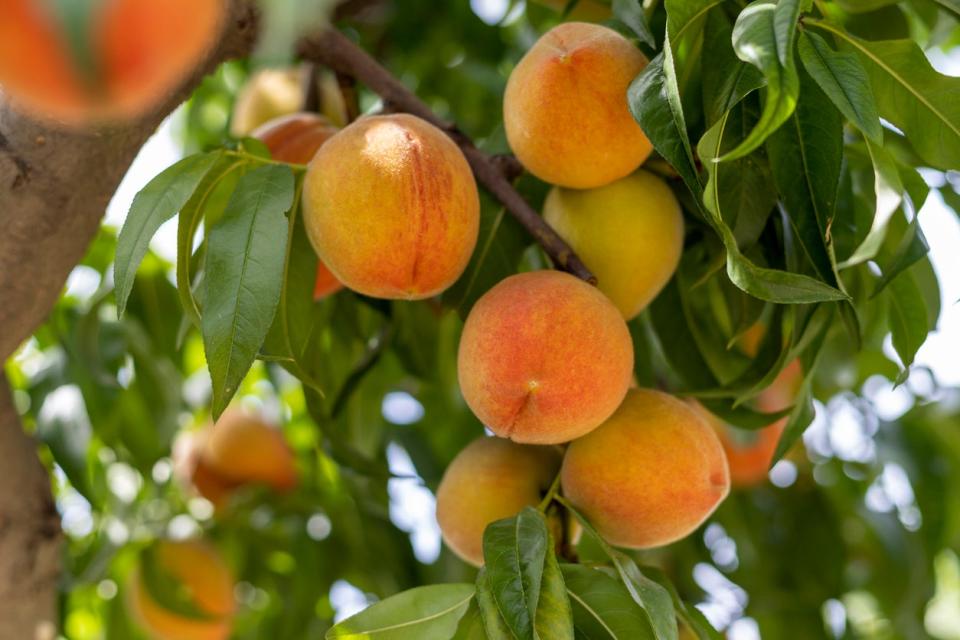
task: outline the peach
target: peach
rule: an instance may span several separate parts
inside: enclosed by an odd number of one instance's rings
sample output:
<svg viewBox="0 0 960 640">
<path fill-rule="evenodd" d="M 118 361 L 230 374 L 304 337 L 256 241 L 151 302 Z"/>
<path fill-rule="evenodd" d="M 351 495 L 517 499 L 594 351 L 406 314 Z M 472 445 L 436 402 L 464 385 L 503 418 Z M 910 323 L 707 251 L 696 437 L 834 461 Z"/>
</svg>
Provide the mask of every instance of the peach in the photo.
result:
<svg viewBox="0 0 960 640">
<path fill-rule="evenodd" d="M 72 17 L 78 28 L 68 34 L 64 17 L 57 4 L 32 0 L 0 0 L 0 84 L 17 105 L 38 115 L 74 124 L 84 124 L 118 118 L 132 119 L 161 106 L 182 79 L 198 65 L 214 45 L 226 13 L 224 0 L 113 0 L 109 2 L 87 3 L 86 15 Z"/>
<path fill-rule="evenodd" d="M 237 138 L 252 135 L 257 128 L 277 118 L 297 112 L 302 108 L 304 101 L 303 75 L 300 69 L 263 69 L 251 75 L 238 93 L 233 108 L 230 124 L 230 134 Z"/>
<path fill-rule="evenodd" d="M 162 572 L 164 578 L 174 580 L 189 597 L 193 609 L 200 615 L 190 617 L 167 608 L 150 593 L 144 574 L 145 567 L 141 565 L 135 568 L 128 582 L 127 604 L 133 619 L 155 640 L 225 640 L 230 634 L 235 604 L 233 595 L 234 579 L 224 560 L 214 548 L 202 541 L 190 540 L 186 541 L 160 541 L 154 549 L 153 570 Z"/>
<path fill-rule="evenodd" d="M 611 299 L 627 320 L 634 318 L 648 305 L 667 283 L 679 264 L 684 238 L 683 217 L 679 203 L 668 185 L 661 178 L 640 169 L 632 175 L 595 189 L 577 190 L 555 187 L 550 191 L 544 205 L 544 218 L 568 243 L 598 279 L 598 288 Z"/>
<path fill-rule="evenodd" d="M 555 271 L 536 271 L 510 276 L 493 287 L 476 302 L 464 325 L 458 352 L 458 379 L 465 400 L 477 417 L 496 434 L 521 443 L 552 444 L 570 441 L 595 429 L 616 410 L 631 383 L 633 363 L 632 339 L 620 312 L 598 289 L 566 273 Z"/>
<path fill-rule="evenodd" d="M 744 430 L 725 422 L 698 403 L 692 405 L 700 410 L 716 431 L 727 457 L 732 485 L 736 488 L 747 488 L 765 483 L 778 444 L 788 419 L 784 417 L 766 427 L 756 430 Z M 762 391 L 753 403 L 757 409 L 767 412 L 775 412 L 787 408 L 794 401 L 799 383 L 802 379 L 802 371 L 799 361 L 795 360 L 785 367 L 771 385 Z"/>
<path fill-rule="evenodd" d="M 251 132 L 251 136 L 260 140 L 267 146 L 275 160 L 297 164 L 306 164 L 311 160 L 321 146 L 339 130 L 324 117 L 313 113 L 299 112 L 272 119 Z M 322 261 L 318 261 L 313 300 L 319 300 L 334 293 L 342 288 L 342 284 L 330 271 Z"/>
<path fill-rule="evenodd" d="M 379 298 L 420 299 L 436 295 L 451 285 L 463 272 L 476 244 L 479 225 L 479 196 L 471 170 L 462 152 L 445 133 L 427 122 L 408 114 L 362 117 L 338 133 L 321 147 L 310 163 L 304 180 L 303 207 L 306 230 L 318 255 L 337 278 L 353 291 Z"/>
<path fill-rule="evenodd" d="M 616 413 L 597 429 L 572 443 L 566 451 L 561 472 L 561 484 L 564 495 L 580 510 L 607 541 L 618 546 L 641 549 L 665 545 L 689 535 L 705 521 L 729 492 L 730 480 L 726 458 L 716 434 L 701 414 L 684 402 L 663 392 L 652 390 L 631 390 Z"/>
<path fill-rule="evenodd" d="M 173 451 L 174 469 L 178 479 L 219 508 L 223 507 L 237 489 L 245 485 L 264 484 L 278 491 L 289 491 L 297 485 L 298 478 L 294 456 L 279 430 L 258 417 L 230 407 L 215 424 L 194 432 L 183 433 L 175 440 Z"/>
<path fill-rule="evenodd" d="M 537 177 L 552 184 L 579 189 L 598 187 L 630 174 L 644 162 L 651 152 L 652 145 L 628 110 L 627 87 L 647 64 L 645 56 L 623 36 L 607 27 L 581 22 L 568 22 L 555 27 L 542 36 L 519 62 L 509 77 L 504 96 L 504 125 L 510 147 L 524 166 Z"/>
<path fill-rule="evenodd" d="M 560 466 L 561 456 L 556 448 L 517 444 L 501 438 L 482 437 L 473 441 L 458 454 L 447 468 L 437 491 L 437 519 L 445 542 L 460 558 L 476 566 L 483 565 L 482 536 L 487 525 L 497 520 L 514 516 L 525 506 L 537 506 L 547 491 Z"/>
</svg>

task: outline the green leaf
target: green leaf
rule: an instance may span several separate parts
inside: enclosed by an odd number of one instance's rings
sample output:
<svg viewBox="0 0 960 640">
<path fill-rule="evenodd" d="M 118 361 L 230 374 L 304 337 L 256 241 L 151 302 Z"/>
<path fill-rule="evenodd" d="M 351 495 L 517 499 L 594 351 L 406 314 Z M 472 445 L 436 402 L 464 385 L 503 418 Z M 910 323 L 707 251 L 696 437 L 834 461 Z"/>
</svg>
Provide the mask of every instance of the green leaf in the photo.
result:
<svg viewBox="0 0 960 640">
<path fill-rule="evenodd" d="M 708 168 L 709 178 L 704 194 L 704 202 L 708 221 L 723 241 L 727 254 L 727 273 L 733 283 L 744 291 L 762 300 L 786 304 L 848 299 L 847 295 L 838 289 L 806 275 L 767 268 L 757 266 L 742 254 L 731 230 L 724 221 L 722 213 L 722 201 L 717 178 L 717 166 L 714 160 L 721 155 L 726 127 L 729 117 L 729 112 L 703 135 L 698 146 L 698 152 Z"/>
<path fill-rule="evenodd" d="M 914 217 L 903 234 L 897 247 L 891 255 L 882 260 L 878 260 L 882 275 L 870 296 L 875 297 L 902 272 L 926 256 L 929 251 L 929 246 L 921 230 L 918 218 Z"/>
<path fill-rule="evenodd" d="M 613 15 L 631 29 L 638 37 L 643 42 L 652 48 L 656 46 L 654 37 L 647 23 L 642 4 L 640 0 L 612 0 L 612 9 Z"/>
<path fill-rule="evenodd" d="M 811 21 L 814 25 L 832 33 L 859 56 L 869 77 L 880 115 L 903 131 L 918 154 L 933 167 L 943 170 L 960 169 L 960 100 L 955 99 L 960 93 L 960 78 L 945 76 L 935 71 L 918 45 L 909 40 L 867 41 L 854 37 L 835 25 L 821 21 Z"/>
<path fill-rule="evenodd" d="M 704 31 L 703 57 L 701 61 L 704 110 L 707 124 L 712 125 L 730 110 L 748 94 L 764 85 L 764 77 L 757 68 L 738 59 L 731 45 L 732 29 L 727 19 L 722 13 L 713 12 L 708 15 Z"/>
<path fill-rule="evenodd" d="M 723 0 L 665 0 L 664 4 L 667 14 L 667 26 L 674 47 L 680 44 L 684 37 L 696 35 L 711 9 L 716 6 L 722 4 Z"/>
<path fill-rule="evenodd" d="M 658 640 L 677 640 L 678 634 L 675 611 L 669 592 L 655 582 L 644 576 L 631 558 L 611 547 L 582 514 L 578 511 L 563 496 L 557 496 L 557 500 L 573 515 L 582 526 L 585 532 L 593 539 L 612 562 L 617 576 L 635 604 L 645 613 L 654 638 Z"/>
<path fill-rule="evenodd" d="M 848 258 L 839 264 L 839 268 L 848 268 L 874 258 L 882 246 L 890 222 L 903 200 L 903 185 L 895 161 L 887 150 L 868 141 L 866 145 L 872 161 L 874 170 L 875 210 L 870 229 L 859 245 Z"/>
<path fill-rule="evenodd" d="M 574 640 L 574 627 L 571 604 L 557 558 L 554 551 L 554 539 L 549 535 L 548 540 L 548 548 L 545 560 L 539 601 L 536 613 L 535 625 L 536 637 L 542 640 Z"/>
<path fill-rule="evenodd" d="M 200 325 L 200 310 L 194 295 L 195 284 L 192 269 L 193 245 L 195 236 L 201 222 L 205 217 L 212 221 L 219 219 L 240 177 L 249 165 L 249 161 L 231 156 L 222 156 L 206 174 L 187 203 L 182 208 L 178 219 L 176 272 L 177 276 L 177 287 L 181 306 L 190 322 L 196 326 Z"/>
<path fill-rule="evenodd" d="M 680 99 L 669 36 L 667 32 L 662 52 L 655 57 L 631 84 L 628 90 L 628 102 L 631 112 L 655 148 L 678 172 L 699 203 L 702 187 L 691 148 Z"/>
<path fill-rule="evenodd" d="M 363 611 L 337 624 L 326 633 L 326 639 L 363 640 L 423 640 L 427 638 L 452 638 L 456 632 L 459 622 L 467 611 L 475 591 L 474 584 L 439 584 L 410 589 L 373 604 Z"/>
<path fill-rule="evenodd" d="M 799 80 L 793 57 L 793 52 L 796 29 L 796 20 L 799 15 L 800 0 L 781 0 L 775 5 L 766 0 L 760 0 L 749 5 L 739 15 L 733 29 L 732 39 L 735 52 L 740 59 L 758 68 L 766 80 L 765 102 L 760 118 L 755 127 L 736 147 L 713 161 L 722 162 L 745 156 L 761 145 L 766 138 L 785 122 L 794 109 L 799 95 Z"/>
<path fill-rule="evenodd" d="M 535 640 L 534 626 L 543 578 L 544 566 L 548 550 L 548 530 L 542 514 L 528 506 L 515 517 L 497 521 L 489 525 L 484 532 L 483 543 L 485 566 L 491 591 L 504 622 L 517 640 Z"/>
<path fill-rule="evenodd" d="M 578 637 L 587 640 L 653 640 L 655 636 L 644 610 L 638 606 L 622 583 L 607 570 L 589 568 L 583 565 L 565 564 L 561 568 L 572 605 L 574 620 L 578 633 Z"/>
<path fill-rule="evenodd" d="M 878 111 L 867 74 L 856 55 L 848 52 L 835 52 L 824 39 L 812 32 L 805 32 L 800 35 L 798 49 L 800 58 L 806 70 L 842 114 L 852 123 L 861 130 L 868 139 L 877 144 L 882 144 L 883 132 Z"/>
<path fill-rule="evenodd" d="M 906 378 L 909 368 L 913 363 L 916 353 L 926 339 L 929 326 L 926 303 L 914 277 L 910 271 L 905 271 L 891 281 L 887 289 L 887 296 L 889 308 L 888 316 L 893 345 L 902 362 L 904 370 L 896 382 L 901 383 Z"/>
<path fill-rule="evenodd" d="M 485 630 L 482 617 L 482 613 L 478 605 L 479 593 L 479 585 L 477 597 L 471 600 L 466 612 L 460 620 L 456 630 L 451 640 L 510 640 L 509 636 L 491 636 Z"/>
<path fill-rule="evenodd" d="M 489 583 L 486 568 L 481 568 L 478 573 L 476 583 L 476 599 L 479 606 L 480 616 L 487 640 L 512 640 L 513 636 L 500 614 Z"/>
<path fill-rule="evenodd" d="M 207 173 L 220 158 L 220 152 L 190 156 L 179 161 L 162 172 L 147 184 L 135 197 L 119 235 L 117 243 L 114 276 L 118 315 L 123 315 L 133 283 L 136 270 L 147 251 L 151 239 L 161 225 L 175 215 L 187 202 Z"/>
<path fill-rule="evenodd" d="M 269 330 L 279 302 L 287 242 L 287 220 L 284 214 L 290 209 L 294 195 L 294 178 L 290 168 L 282 165 L 267 165 L 253 170 L 242 178 L 230 199 L 222 218 L 212 227 L 208 241 L 204 303 L 201 325 L 205 351 L 213 385 L 212 413 L 216 419 L 226 407 L 252 363 Z"/>
<path fill-rule="evenodd" d="M 705 358 L 698 348 L 692 329 L 688 324 L 681 295 L 678 277 L 673 277 L 650 305 L 650 317 L 659 342 L 671 369 L 679 375 L 689 389 L 709 389 L 718 386 L 718 382 L 714 376 Z"/>
<path fill-rule="evenodd" d="M 802 73 L 801 78 L 803 97 L 785 124 L 768 138 L 767 145 L 773 176 L 789 219 L 803 248 L 820 280 L 837 289 L 841 289 L 830 231 L 833 223 L 843 156 L 843 122 L 840 114 L 808 75 Z"/>
</svg>

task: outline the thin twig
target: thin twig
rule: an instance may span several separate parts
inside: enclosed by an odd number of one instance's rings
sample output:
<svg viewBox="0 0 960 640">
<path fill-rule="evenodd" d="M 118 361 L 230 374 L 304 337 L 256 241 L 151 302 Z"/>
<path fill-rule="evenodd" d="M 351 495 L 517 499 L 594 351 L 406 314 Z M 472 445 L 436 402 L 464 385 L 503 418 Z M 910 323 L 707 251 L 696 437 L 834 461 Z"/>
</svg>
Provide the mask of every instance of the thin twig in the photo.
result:
<svg viewBox="0 0 960 640">
<path fill-rule="evenodd" d="M 429 107 L 372 57 L 337 30 L 330 29 L 300 42 L 299 53 L 306 60 L 318 62 L 340 73 L 354 77 L 382 97 L 385 102 L 393 107 L 421 118 L 442 129 L 460 146 L 479 183 L 495 196 L 532 236 L 550 257 L 557 267 L 591 283 L 596 283 L 596 279 L 571 248 L 543 219 L 514 188 L 497 161 L 478 149 L 469 138 L 455 126 L 440 119 Z"/>
</svg>

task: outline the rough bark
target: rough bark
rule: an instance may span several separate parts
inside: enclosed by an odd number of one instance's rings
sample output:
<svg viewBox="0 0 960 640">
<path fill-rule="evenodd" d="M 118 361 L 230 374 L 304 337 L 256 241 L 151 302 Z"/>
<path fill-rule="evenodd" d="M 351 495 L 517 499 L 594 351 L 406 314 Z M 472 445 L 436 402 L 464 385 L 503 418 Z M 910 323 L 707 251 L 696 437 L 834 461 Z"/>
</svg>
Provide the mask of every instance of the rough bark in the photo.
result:
<svg viewBox="0 0 960 640">
<path fill-rule="evenodd" d="M 23 432 L 5 377 L 0 373 L 0 453 L 2 457 L 0 488 L 0 640 L 51 640 L 55 637 L 56 603 L 56 583 L 59 575 L 61 538 L 59 520 L 51 493 L 48 473 L 37 457 L 35 441 Z"/>
</svg>

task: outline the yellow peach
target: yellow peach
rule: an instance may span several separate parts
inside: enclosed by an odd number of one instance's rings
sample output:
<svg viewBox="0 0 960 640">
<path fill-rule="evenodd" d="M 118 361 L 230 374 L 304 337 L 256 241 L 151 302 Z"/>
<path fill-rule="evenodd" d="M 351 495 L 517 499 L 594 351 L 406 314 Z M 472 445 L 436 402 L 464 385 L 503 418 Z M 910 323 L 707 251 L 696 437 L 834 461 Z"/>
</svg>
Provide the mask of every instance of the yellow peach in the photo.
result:
<svg viewBox="0 0 960 640">
<path fill-rule="evenodd" d="M 437 495 L 437 518 L 445 543 L 462 559 L 476 566 L 483 565 L 482 536 L 487 525 L 497 520 L 514 516 L 525 506 L 536 506 L 547 491 L 560 466 L 560 453 L 556 448 L 517 444 L 505 439 L 493 437 L 481 437 L 464 448 L 449 465 L 438 488 Z"/>
<path fill-rule="evenodd" d="M 568 243 L 598 279 L 598 288 L 609 297 L 628 320 L 638 315 L 653 299 L 667 283 L 679 264 L 683 242 L 683 217 L 678 201 L 669 187 L 662 179 L 649 172 L 639 170 L 633 174 L 604 186 L 588 190 L 577 190 L 555 187 L 550 192 L 544 204 L 544 218 Z"/>
<path fill-rule="evenodd" d="M 495 433 L 521 443 L 554 444 L 569 441 L 596 428 L 616 410 L 631 382 L 633 363 L 632 341 L 626 324 L 614 305 L 598 289 L 566 273 L 555 271 L 536 271 L 511 276 L 496 285 L 477 301 L 466 320 L 459 347 L 458 362 L 459 383 L 465 400 L 477 417 Z"/>
<path fill-rule="evenodd" d="M 645 56 L 623 36 L 607 27 L 581 22 L 570 22 L 559 25 L 544 34 L 519 62 L 509 77 L 504 96 L 504 124 L 509 144 L 516 156 L 529 171 L 546 182 L 579 189 L 598 187 L 630 174 L 644 162 L 652 150 L 651 144 L 628 110 L 627 87 L 647 64 Z"/>
<path fill-rule="evenodd" d="M 564 494 L 576 508 L 582 512 L 605 539 L 612 544 L 630 548 L 648 548 L 666 545 L 690 534 L 705 521 L 729 492 L 730 480 L 726 458 L 716 434 L 700 413 L 684 402 L 663 392 L 652 390 L 631 390 L 616 413 L 597 429 L 572 443 L 566 452 L 561 473 L 561 484 Z"/>
<path fill-rule="evenodd" d="M 479 199 L 476 184 L 464 155 L 448 136 L 424 120 L 405 114 L 363 117 L 333 136 L 320 148 L 308 167 L 304 181 L 303 204 L 304 220 L 310 240 L 322 261 L 345 286 L 360 293 L 380 298 L 419 299 L 436 295 L 451 285 L 465 269 L 476 243 L 479 224 Z"/>
</svg>

